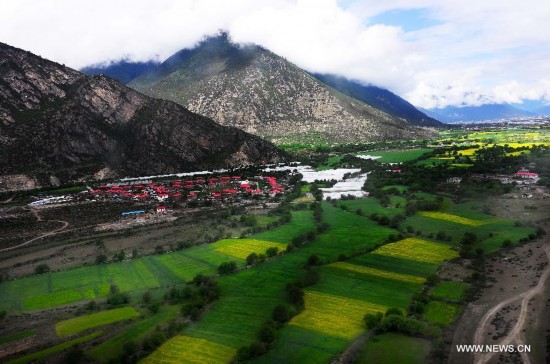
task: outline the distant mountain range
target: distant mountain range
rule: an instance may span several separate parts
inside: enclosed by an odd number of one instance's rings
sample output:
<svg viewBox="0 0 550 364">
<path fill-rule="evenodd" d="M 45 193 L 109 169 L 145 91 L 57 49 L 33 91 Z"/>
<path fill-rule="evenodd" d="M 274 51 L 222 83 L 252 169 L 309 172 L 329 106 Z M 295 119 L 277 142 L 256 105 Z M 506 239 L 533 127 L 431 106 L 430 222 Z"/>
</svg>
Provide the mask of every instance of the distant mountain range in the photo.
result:
<svg viewBox="0 0 550 364">
<path fill-rule="evenodd" d="M 243 165 L 262 162 L 276 162 L 284 159 L 284 155 L 272 144 L 238 129 L 222 126 L 207 118 L 194 113 L 171 101 L 150 98 L 105 76 L 89 77 L 79 72 L 13 47 L 0 43 L 0 156 L 0 191 L 32 188 L 58 184 L 82 179 L 159 174 Z"/>
<path fill-rule="evenodd" d="M 223 33 L 218 36 L 207 38 L 194 49 L 185 49 L 175 54 L 152 70 L 148 70 L 128 83 L 128 86 L 153 97 L 172 100 L 200 114 L 210 117 L 222 125 L 235 126 L 249 132 L 281 142 L 325 140 L 343 142 L 406 138 L 423 138 L 433 134 L 429 131 L 416 126 L 439 126 L 438 122 L 421 113 L 405 101 L 388 91 L 348 81 L 334 82 L 329 86 L 324 82 L 337 80 L 334 76 L 318 75 L 313 76 L 284 59 L 257 45 L 240 45 L 232 43 L 227 34 Z M 105 68 L 102 73 L 114 75 L 121 72 L 119 64 Z"/>
<path fill-rule="evenodd" d="M 126 85 L 131 81 L 144 73 L 152 71 L 158 67 L 159 63 L 151 61 L 147 62 L 131 62 L 124 60 L 112 63 L 95 65 L 82 68 L 80 71 L 90 76 L 102 74 L 115 79 Z"/>
<path fill-rule="evenodd" d="M 428 109 L 420 109 L 426 113 L 426 114 L 443 122 L 449 123 L 475 121 L 506 119 L 540 115 L 537 113 L 519 109 L 508 104 L 484 104 L 486 105 L 474 106 L 466 106 L 462 107 L 452 106 L 448 106 L 444 108 Z"/>
</svg>

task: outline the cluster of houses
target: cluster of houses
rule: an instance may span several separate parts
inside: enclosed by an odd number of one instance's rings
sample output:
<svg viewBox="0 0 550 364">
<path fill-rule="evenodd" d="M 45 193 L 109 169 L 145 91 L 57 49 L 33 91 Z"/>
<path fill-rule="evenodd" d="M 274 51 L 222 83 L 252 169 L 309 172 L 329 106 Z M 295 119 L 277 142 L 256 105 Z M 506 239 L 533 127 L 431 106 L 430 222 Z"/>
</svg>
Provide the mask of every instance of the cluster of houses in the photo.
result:
<svg viewBox="0 0 550 364">
<path fill-rule="evenodd" d="M 254 196 L 268 196 L 272 197 L 284 192 L 286 187 L 280 184 L 276 177 L 270 176 L 257 176 L 245 179 L 240 176 L 219 176 L 221 177 L 199 178 L 191 180 L 177 180 L 164 182 L 138 181 L 132 184 L 110 184 L 102 185 L 95 189 L 91 189 L 89 193 L 95 198 L 104 199 L 125 200 L 141 202 L 152 202 L 163 203 L 169 201 L 175 202 L 180 201 L 206 200 L 215 201 L 225 201 Z"/>
</svg>

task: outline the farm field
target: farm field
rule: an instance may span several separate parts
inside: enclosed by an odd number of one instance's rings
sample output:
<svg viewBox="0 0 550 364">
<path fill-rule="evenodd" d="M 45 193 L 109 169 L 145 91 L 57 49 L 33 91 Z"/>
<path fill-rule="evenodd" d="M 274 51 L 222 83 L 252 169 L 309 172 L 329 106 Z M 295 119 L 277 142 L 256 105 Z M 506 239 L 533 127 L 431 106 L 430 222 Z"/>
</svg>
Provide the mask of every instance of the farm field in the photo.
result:
<svg viewBox="0 0 550 364">
<path fill-rule="evenodd" d="M 321 278 L 318 283 L 306 289 L 305 302 L 305 310 L 291 320 L 289 324 L 282 329 L 273 349 L 264 357 L 256 361 L 264 363 L 275 363 L 287 360 L 294 362 L 327 362 L 344 349 L 348 342 L 364 330 L 363 316 L 368 313 L 384 312 L 391 307 L 396 307 L 405 311 L 413 295 L 422 288 L 426 275 L 435 272 L 437 268 L 444 260 L 456 257 L 456 252 L 452 251 L 448 245 L 414 239 L 405 239 L 395 243 L 385 245 L 372 252 L 344 262 L 332 263 L 319 269 Z M 404 250 L 412 250 L 418 253 L 409 259 L 385 254 L 379 255 L 388 258 L 380 264 L 377 255 L 392 245 L 391 251 Z M 431 257 L 425 260 L 420 252 Z M 319 342 L 328 343 L 319 347 Z"/>
<path fill-rule="evenodd" d="M 371 151 L 364 153 L 375 157 L 381 157 L 376 160 L 382 163 L 400 163 L 408 161 L 413 160 L 423 155 L 432 151 L 434 149 L 428 148 L 417 148 L 419 149 L 395 150 L 391 150 Z"/>
<path fill-rule="evenodd" d="M 206 363 L 224 363 L 229 362 L 235 352 L 232 348 L 212 342 L 207 340 L 195 338 L 187 336 L 177 336 L 167 342 L 160 348 L 141 362 L 145 364 L 168 363 L 195 363 L 199 364 Z M 185 359 L 181 359 L 183 351 L 185 354 Z"/>
<path fill-rule="evenodd" d="M 458 242 L 466 232 L 474 233 L 480 241 L 476 246 L 481 248 L 488 253 L 496 251 L 501 248 L 504 241 L 508 240 L 512 243 L 516 243 L 521 239 L 525 238 L 535 232 L 535 228 L 516 225 L 515 221 L 507 219 L 497 218 L 484 214 L 479 211 L 480 206 L 474 203 L 467 203 L 451 205 L 445 212 L 421 212 L 409 218 L 405 222 L 405 226 L 412 226 L 421 231 L 423 235 L 436 235 L 440 230 L 451 236 L 454 242 Z"/>
<path fill-rule="evenodd" d="M 468 286 L 468 284 L 462 282 L 448 281 L 443 281 L 439 283 L 432 289 L 431 294 L 432 297 L 437 299 L 454 301 L 458 301 L 462 299 L 465 290 Z"/>
<path fill-rule="evenodd" d="M 86 299 L 93 299 L 108 296 L 111 284 L 117 285 L 121 292 L 142 291 L 147 289 L 163 287 L 188 281 L 198 274 L 213 274 L 221 263 L 232 260 L 242 264 L 247 255 L 253 252 L 265 252 L 265 248 L 273 246 L 282 249 L 301 230 L 307 231 L 312 224 L 304 221 L 312 214 L 308 211 L 295 211 L 293 222 L 277 232 L 267 231 L 256 236 L 257 240 L 239 239 L 229 239 L 206 245 L 202 245 L 179 251 L 153 256 L 149 256 L 123 262 L 97 265 L 50 273 L 0 283 L 0 309 L 18 312 L 54 307 Z M 284 243 L 274 241 L 275 237 Z M 244 243 L 245 249 L 239 246 Z"/>
<path fill-rule="evenodd" d="M 156 329 L 156 327 L 165 323 L 177 315 L 180 309 L 180 306 L 172 305 L 174 306 L 163 307 L 155 314 L 133 324 L 127 329 L 113 337 L 108 339 L 92 349 L 87 353 L 94 359 L 103 362 L 108 362 L 115 359 L 121 355 L 125 344 L 132 342 L 137 342 L 148 334 Z"/>
<path fill-rule="evenodd" d="M 430 351 L 431 343 L 426 339 L 411 337 L 396 333 L 385 333 L 374 337 L 366 343 L 357 361 L 358 364 L 419 364 L 426 363 Z"/>
<path fill-rule="evenodd" d="M 392 230 L 377 225 L 366 218 L 334 207 L 327 203 L 323 203 L 325 221 L 329 221 L 334 226 L 327 233 L 320 235 L 313 241 L 292 252 L 249 269 L 227 276 L 220 277 L 219 282 L 222 289 L 222 296 L 204 316 L 201 320 L 184 331 L 183 335 L 207 340 L 236 349 L 253 341 L 262 323 L 269 318 L 274 307 L 279 303 L 284 302 L 285 295 L 284 290 L 286 284 L 302 277 L 304 272 L 300 267 L 312 253 L 323 259 L 336 259 L 339 254 L 357 252 L 380 243 L 388 237 Z M 276 239 L 277 229 L 253 236 L 259 239 Z M 281 231 L 282 243 L 289 230 L 295 230 L 293 219 L 286 230 Z M 338 347 L 346 344 L 347 340 L 340 340 Z"/>
<path fill-rule="evenodd" d="M 23 364 L 31 362 L 35 362 L 57 353 L 65 350 L 77 344 L 89 342 L 103 333 L 101 331 L 97 331 L 92 333 L 85 336 L 70 340 L 46 349 L 26 355 L 16 359 L 7 362 L 7 364 Z"/>
<path fill-rule="evenodd" d="M 390 205 L 386 207 L 381 206 L 378 200 L 371 198 L 367 198 L 348 200 L 343 200 L 338 202 L 339 205 L 345 206 L 351 212 L 355 212 L 360 208 L 365 216 L 369 216 L 373 213 L 383 216 L 391 217 L 400 214 L 404 214 L 406 204 L 406 200 L 402 197 L 398 196 L 390 196 Z"/>
<path fill-rule="evenodd" d="M 460 311 L 460 305 L 453 304 L 437 301 L 430 301 L 428 304 L 424 313 L 424 318 L 427 322 L 443 326 L 443 327 L 451 324 L 456 318 Z"/>
<path fill-rule="evenodd" d="M 132 307 L 124 307 L 78 317 L 62 321 L 56 324 L 56 333 L 62 338 L 80 333 L 86 330 L 138 317 L 141 314 Z"/>
</svg>

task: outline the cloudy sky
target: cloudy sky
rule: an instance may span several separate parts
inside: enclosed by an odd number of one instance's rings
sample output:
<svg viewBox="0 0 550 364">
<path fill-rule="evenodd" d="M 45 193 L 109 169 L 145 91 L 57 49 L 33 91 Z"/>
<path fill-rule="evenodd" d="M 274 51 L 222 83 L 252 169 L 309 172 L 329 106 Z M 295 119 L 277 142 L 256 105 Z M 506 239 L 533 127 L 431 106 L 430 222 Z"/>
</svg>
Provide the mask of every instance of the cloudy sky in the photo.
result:
<svg viewBox="0 0 550 364">
<path fill-rule="evenodd" d="M 217 33 L 221 29 L 228 30 L 235 41 L 260 44 L 309 71 L 333 73 L 388 88 L 417 106 L 429 108 L 463 104 L 474 105 L 495 102 L 519 103 L 523 100 L 539 100 L 550 105 L 550 0 L 353 0 L 111 0 L 0 0 L 0 41 L 16 46 L 77 69 L 87 65 L 125 58 L 136 61 L 163 60 L 180 49 L 193 46 L 205 36 Z"/>
</svg>

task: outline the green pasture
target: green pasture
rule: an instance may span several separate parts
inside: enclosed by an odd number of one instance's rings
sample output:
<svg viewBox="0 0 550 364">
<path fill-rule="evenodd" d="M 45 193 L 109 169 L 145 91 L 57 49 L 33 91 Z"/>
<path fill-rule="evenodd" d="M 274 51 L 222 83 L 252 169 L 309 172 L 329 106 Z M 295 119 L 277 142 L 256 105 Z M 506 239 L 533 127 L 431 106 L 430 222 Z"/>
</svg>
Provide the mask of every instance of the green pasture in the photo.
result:
<svg viewBox="0 0 550 364">
<path fill-rule="evenodd" d="M 138 317 L 141 314 L 132 307 L 125 307 L 103 311 L 62 321 L 56 324 L 55 328 L 58 336 L 62 338 L 80 333 L 90 329 Z"/>
<path fill-rule="evenodd" d="M 326 164 L 321 165 L 316 168 L 317 171 L 321 171 L 330 169 L 334 168 L 334 165 L 342 160 L 343 156 L 336 155 L 334 156 L 329 156 L 329 158 L 327 160 Z"/>
<path fill-rule="evenodd" d="M 368 313 L 384 312 L 391 307 L 397 307 L 405 311 L 413 295 L 421 290 L 426 275 L 434 273 L 441 262 L 457 253 L 450 251 L 448 245 L 432 242 L 416 242 L 417 239 L 406 239 L 395 243 L 396 247 L 391 250 L 412 250 L 430 256 L 429 262 L 422 258 L 415 260 L 375 253 L 383 251 L 387 244 L 373 252 L 342 262 L 336 262 L 320 268 L 320 281 L 306 290 L 305 301 L 305 310 L 293 318 L 290 323 L 281 329 L 273 349 L 265 356 L 255 361 L 265 363 L 288 362 L 312 363 L 327 362 L 345 348 L 353 338 L 364 331 L 363 316 Z"/>
<path fill-rule="evenodd" d="M 250 248 L 250 252 L 239 249 L 239 245 L 251 246 L 249 239 L 229 239 L 210 244 L 197 246 L 188 249 L 160 255 L 143 257 L 129 261 L 89 266 L 63 271 L 54 272 L 0 283 L 0 309 L 5 309 L 12 312 L 29 311 L 59 306 L 79 301 L 106 297 L 109 293 L 111 284 L 117 285 L 121 293 L 169 286 L 188 281 L 198 274 L 214 274 L 221 263 L 232 260 L 244 265 L 244 258 L 235 257 L 234 251 L 240 250 L 243 257 L 258 249 Z M 315 230 L 310 211 L 295 211 L 291 224 L 256 235 L 255 239 L 281 243 L 272 245 L 282 248 L 301 232 Z M 225 248 L 233 253 L 223 254 Z M 260 249 L 264 252 L 269 243 Z"/>
<path fill-rule="evenodd" d="M 285 302 L 285 285 L 301 278 L 305 274 L 301 267 L 311 254 L 316 254 L 319 258 L 335 260 L 340 254 L 358 252 L 365 248 L 374 246 L 384 241 L 393 230 L 378 226 L 368 219 L 324 203 L 324 219 L 331 224 L 331 228 L 312 242 L 307 244 L 292 252 L 249 269 L 243 270 L 231 275 L 220 277 L 219 282 L 222 289 L 222 296 L 200 320 L 182 333 L 186 336 L 201 339 L 231 348 L 235 350 L 254 341 L 261 324 L 270 317 L 273 309 L 278 303 Z M 311 230 L 312 218 L 309 214 L 309 221 L 292 220 L 288 225 L 253 236 L 255 239 L 282 242 L 288 242 L 299 233 Z M 341 348 L 348 340 L 340 340 L 336 347 Z"/>
<path fill-rule="evenodd" d="M 133 342 L 136 343 L 155 330 L 157 326 L 164 324 L 176 316 L 180 309 L 181 308 L 175 305 L 173 306 L 162 307 L 156 314 L 134 323 L 122 332 L 108 339 L 92 349 L 88 353 L 92 359 L 102 362 L 109 362 L 110 360 L 114 360 L 122 354 L 125 343 Z"/>
<path fill-rule="evenodd" d="M 413 160 L 418 158 L 427 153 L 431 152 L 434 149 L 428 148 L 421 148 L 417 149 L 397 150 L 370 151 L 363 154 L 367 155 L 376 156 L 382 157 L 377 159 L 376 160 L 382 163 L 400 163 Z"/>
<path fill-rule="evenodd" d="M 4 336 L 0 337 L 0 345 L 8 343 L 17 341 L 27 337 L 33 336 L 35 332 L 26 331 L 24 332 L 20 332 L 12 335 Z"/>
<path fill-rule="evenodd" d="M 344 200 L 338 201 L 338 205 L 345 206 L 350 212 L 354 213 L 360 208 L 364 216 L 369 216 L 374 213 L 378 214 L 380 216 L 386 216 L 391 217 L 400 214 L 404 214 L 405 211 L 406 201 L 403 197 L 397 196 L 390 196 L 390 205 L 386 207 L 381 206 L 377 198 L 359 198 L 351 200 Z"/>
<path fill-rule="evenodd" d="M 101 331 L 97 331 L 88 335 L 64 342 L 55 346 L 36 352 L 29 354 L 7 362 L 6 364 L 23 364 L 31 362 L 36 362 L 41 360 L 49 356 L 65 350 L 75 345 L 87 342 L 92 340 L 101 335 L 102 333 Z"/>
<path fill-rule="evenodd" d="M 358 364 L 419 364 L 426 363 L 430 351 L 431 345 L 430 341 L 425 339 L 412 337 L 397 333 L 386 333 L 372 337 L 366 344 L 357 361 Z"/>
<path fill-rule="evenodd" d="M 435 286 L 431 292 L 431 296 L 437 299 L 455 301 L 460 301 L 462 298 L 465 290 L 468 286 L 468 284 L 462 282 L 448 281 L 442 281 Z"/>
<path fill-rule="evenodd" d="M 437 301 L 430 301 L 427 306 L 423 315 L 425 321 L 442 326 L 447 326 L 453 323 L 456 318 L 460 312 L 461 308 L 458 304 L 453 304 Z"/>
</svg>

